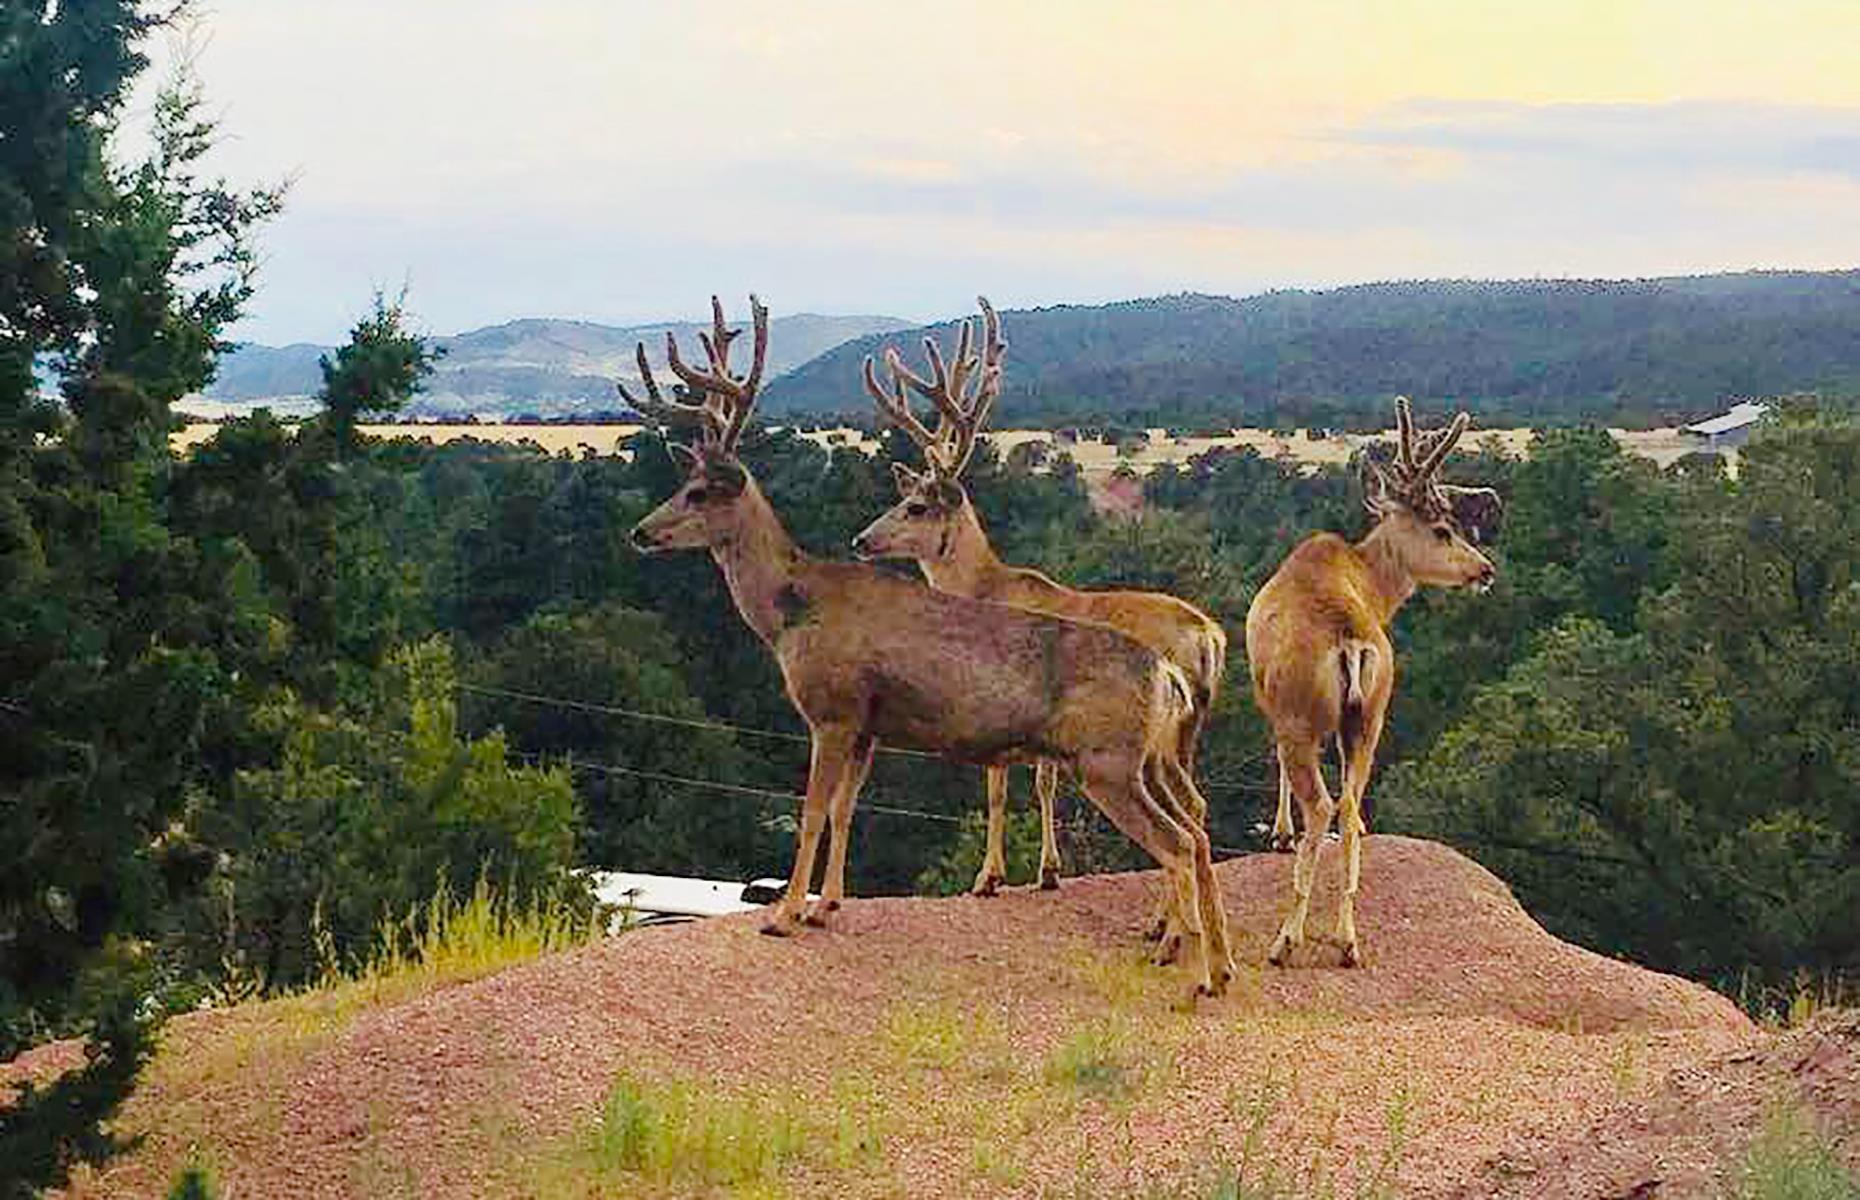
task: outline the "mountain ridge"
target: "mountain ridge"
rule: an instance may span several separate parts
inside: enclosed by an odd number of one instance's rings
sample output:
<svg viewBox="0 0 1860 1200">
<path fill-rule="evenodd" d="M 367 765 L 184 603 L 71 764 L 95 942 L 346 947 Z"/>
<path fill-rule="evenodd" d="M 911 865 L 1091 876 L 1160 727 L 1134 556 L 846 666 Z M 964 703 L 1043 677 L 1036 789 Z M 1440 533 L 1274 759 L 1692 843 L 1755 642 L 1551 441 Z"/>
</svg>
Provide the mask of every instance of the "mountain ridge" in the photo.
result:
<svg viewBox="0 0 1860 1200">
<path fill-rule="evenodd" d="M 1240 298 L 1187 292 L 1094 305 L 1056 305 L 1002 313 L 1009 350 L 1000 409 L 1016 424 L 1098 423 L 1376 426 L 1385 422 L 1388 398 L 1396 393 L 1451 403 L 1487 419 L 1523 424 L 1592 421 L 1648 426 L 1714 410 L 1728 397 L 1810 390 L 1860 393 L 1860 271 L 1766 271 L 1627 279 L 1384 281 L 1323 290 L 1279 289 Z M 950 344 L 954 321 L 903 332 L 868 335 L 831 350 L 769 385 L 763 406 L 771 415 L 844 415 L 870 420 L 858 375 L 862 358 L 892 341 L 916 358 L 918 337 L 932 332 Z"/>
<path fill-rule="evenodd" d="M 1642 428 L 1696 419 L 1739 397 L 1807 391 L 1860 396 L 1860 271 L 1761 271 L 1616 279 L 1392 280 L 1324 289 L 1276 289 L 1241 297 L 1188 291 L 1094 305 L 1057 304 L 1003 312 L 1009 352 L 999 414 L 1016 425 L 1102 424 L 1381 428 L 1392 394 L 1466 409 L 1487 424 L 1539 425 L 1595 422 Z M 634 344 L 643 340 L 656 367 L 667 330 L 689 343 L 702 326 L 687 320 L 616 326 L 571 318 L 523 317 L 434 340 L 444 355 L 410 412 L 569 415 L 620 408 L 612 382 L 634 380 Z M 891 317 L 800 314 L 773 317 L 765 413 L 776 418 L 873 420 L 859 376 L 862 358 L 894 343 L 915 360 L 921 335 L 936 334 L 949 346 L 955 321 L 916 325 Z M 206 399 L 248 403 L 315 391 L 320 345 L 295 343 L 281 347 L 247 347 L 228 355 Z"/>
<path fill-rule="evenodd" d="M 636 377 L 635 346 L 644 341 L 655 366 L 663 365 L 663 337 L 669 330 L 688 343 L 704 325 L 689 321 L 667 321 L 621 326 L 571 318 L 523 317 L 430 340 L 441 355 L 426 386 L 409 407 L 410 413 L 498 412 L 552 414 L 620 407 L 614 388 L 615 378 L 630 382 Z M 282 346 L 243 344 L 222 358 L 217 378 L 202 394 L 211 402 L 248 404 L 313 394 L 321 383 L 319 360 L 336 348 L 298 341 Z M 887 316 L 796 313 L 772 319 L 768 369 L 773 377 L 847 340 L 863 335 L 911 328 L 910 322 Z"/>
</svg>

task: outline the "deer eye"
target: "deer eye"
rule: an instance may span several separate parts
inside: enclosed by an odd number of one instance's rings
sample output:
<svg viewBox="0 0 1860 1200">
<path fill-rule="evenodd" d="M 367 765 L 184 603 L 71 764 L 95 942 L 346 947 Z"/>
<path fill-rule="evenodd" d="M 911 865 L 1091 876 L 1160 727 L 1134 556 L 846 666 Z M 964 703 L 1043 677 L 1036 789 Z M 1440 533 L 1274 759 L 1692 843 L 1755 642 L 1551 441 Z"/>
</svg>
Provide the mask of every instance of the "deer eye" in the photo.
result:
<svg viewBox="0 0 1860 1200">
<path fill-rule="evenodd" d="M 1437 539 L 1442 542 L 1448 542 L 1452 540 L 1452 530 L 1447 526 L 1443 525 L 1434 527 L 1434 532 Z"/>
<path fill-rule="evenodd" d="M 929 510 L 928 505 L 922 502 L 913 502 L 908 504 L 905 509 L 906 515 L 912 517 L 922 517 L 928 514 Z"/>
</svg>

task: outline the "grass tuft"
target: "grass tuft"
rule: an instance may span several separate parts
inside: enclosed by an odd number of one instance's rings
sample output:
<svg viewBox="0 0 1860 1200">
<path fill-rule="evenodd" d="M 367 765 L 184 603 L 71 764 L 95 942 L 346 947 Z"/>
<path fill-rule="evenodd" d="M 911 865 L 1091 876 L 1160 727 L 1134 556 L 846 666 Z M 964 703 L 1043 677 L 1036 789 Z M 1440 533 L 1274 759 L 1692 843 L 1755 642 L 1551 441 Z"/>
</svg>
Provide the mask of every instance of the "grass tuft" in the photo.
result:
<svg viewBox="0 0 1860 1200">
<path fill-rule="evenodd" d="M 545 954 L 567 949 L 598 939 L 605 931 L 598 911 L 555 893 L 519 903 L 500 893 L 481 875 L 469 898 L 458 902 L 442 882 L 430 900 L 397 918 L 387 917 L 379 923 L 372 957 L 349 975 L 325 971 L 324 986 L 337 985 L 352 980 L 368 984 L 408 981 L 420 986 L 478 978 Z"/>
<path fill-rule="evenodd" d="M 1046 1062 L 1045 1077 L 1048 1081 L 1098 1098 L 1119 1099 L 1129 1092 L 1136 1082 L 1128 1057 L 1127 1038 L 1121 1031 L 1104 1024 L 1093 1024 L 1074 1033 L 1053 1049 Z"/>
<path fill-rule="evenodd" d="M 1722 1195 L 1728 1200 L 1849 1200 L 1860 1195 L 1860 1177 L 1845 1167 L 1824 1137 L 1815 1129 L 1810 1119 L 1796 1109 L 1782 1109 L 1773 1114 L 1744 1153 Z"/>
<path fill-rule="evenodd" d="M 1785 984 L 1765 984 L 1747 969 L 1738 976 L 1735 986 L 1721 989 L 1734 996 L 1739 1006 L 1755 1021 L 1771 1029 L 1793 1029 L 1805 1025 L 1818 1013 L 1826 1009 L 1850 1007 L 1860 1002 L 1854 982 L 1835 972 L 1815 972 L 1799 968 Z"/>
<path fill-rule="evenodd" d="M 893 1059 L 901 1065 L 919 1068 L 949 1069 L 956 1065 L 973 1039 L 971 1026 L 977 1023 L 977 1017 L 960 1012 L 951 1004 L 908 1003 L 896 1007 L 889 1013 L 884 1028 L 884 1035 Z"/>
<path fill-rule="evenodd" d="M 803 1168 L 850 1170 L 875 1160 L 883 1146 L 876 1133 L 845 1111 L 822 1112 L 791 1091 L 769 1095 L 710 1092 L 683 1082 L 651 1083 L 623 1076 L 609 1090 L 594 1129 L 536 1167 L 532 1180 L 545 1192 L 634 1194 L 641 1188 L 684 1194 L 692 1189 L 771 1192 L 786 1173 Z"/>
<path fill-rule="evenodd" d="M 167 1200 L 218 1200 L 221 1194 L 214 1174 L 208 1166 L 196 1161 L 185 1167 L 177 1176 L 167 1195 Z"/>
</svg>

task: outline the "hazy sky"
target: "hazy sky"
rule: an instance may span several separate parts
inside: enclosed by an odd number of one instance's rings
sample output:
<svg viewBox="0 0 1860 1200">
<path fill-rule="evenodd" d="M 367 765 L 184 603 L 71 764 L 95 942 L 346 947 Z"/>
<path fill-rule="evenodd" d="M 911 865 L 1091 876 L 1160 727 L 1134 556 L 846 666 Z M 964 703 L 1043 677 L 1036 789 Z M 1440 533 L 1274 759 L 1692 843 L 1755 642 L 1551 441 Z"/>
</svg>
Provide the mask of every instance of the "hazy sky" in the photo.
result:
<svg viewBox="0 0 1860 1200">
<path fill-rule="evenodd" d="M 262 291 L 240 335 L 268 342 L 337 339 L 376 288 L 409 285 L 410 305 L 425 328 L 444 333 L 532 314 L 625 322 L 699 313 L 710 293 L 759 290 L 777 311 L 878 312 L 923 319 L 962 311 L 979 289 L 1007 307 L 1188 291 L 1235 292 L 1404 277 L 1626 276 L 1771 266 L 1844 267 L 1860 263 L 1860 10 L 1855 0 L 1430 0 L 1229 2 L 1054 0 L 631 2 L 624 0 L 217 0 L 197 66 L 228 137 L 217 162 L 233 179 L 296 178 L 287 213 L 268 231 Z"/>
</svg>

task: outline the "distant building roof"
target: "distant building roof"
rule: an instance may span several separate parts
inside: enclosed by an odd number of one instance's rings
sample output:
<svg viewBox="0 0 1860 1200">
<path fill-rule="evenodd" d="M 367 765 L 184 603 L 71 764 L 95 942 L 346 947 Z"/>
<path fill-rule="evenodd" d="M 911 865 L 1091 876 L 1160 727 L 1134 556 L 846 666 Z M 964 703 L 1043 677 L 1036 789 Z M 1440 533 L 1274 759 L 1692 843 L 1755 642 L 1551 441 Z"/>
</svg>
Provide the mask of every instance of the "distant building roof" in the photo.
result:
<svg viewBox="0 0 1860 1200">
<path fill-rule="evenodd" d="M 1723 414 L 1682 428 L 1682 432 L 1707 437 L 1725 434 L 1758 423 L 1769 411 L 1770 405 L 1760 402 L 1740 402 Z"/>
<path fill-rule="evenodd" d="M 696 917 L 718 916 L 755 909 L 761 905 L 744 898 L 745 884 L 739 881 L 723 881 L 634 873 L 608 872 L 589 872 L 596 895 L 604 903 L 649 913 Z"/>
</svg>

